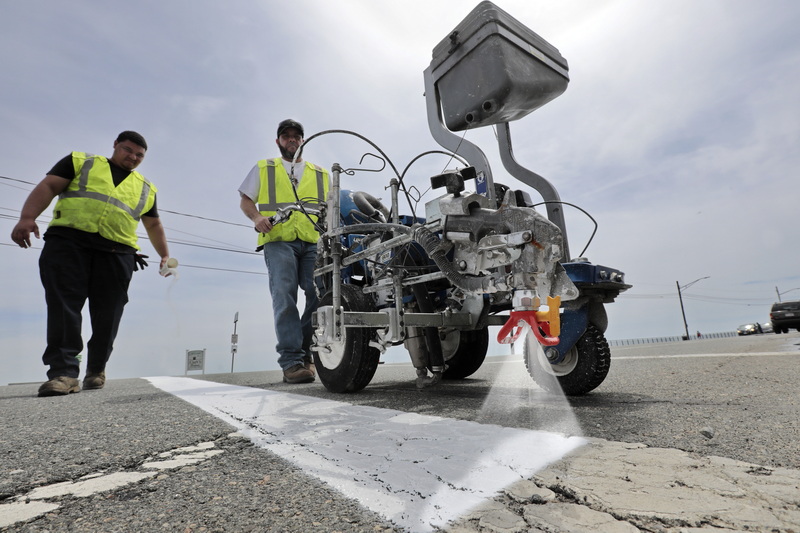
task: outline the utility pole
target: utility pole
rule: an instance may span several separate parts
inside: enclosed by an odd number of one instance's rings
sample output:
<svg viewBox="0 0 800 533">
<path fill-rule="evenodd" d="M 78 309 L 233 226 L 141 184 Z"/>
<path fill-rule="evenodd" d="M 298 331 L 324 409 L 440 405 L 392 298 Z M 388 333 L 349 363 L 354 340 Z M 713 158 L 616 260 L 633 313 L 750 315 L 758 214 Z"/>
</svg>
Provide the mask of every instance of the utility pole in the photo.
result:
<svg viewBox="0 0 800 533">
<path fill-rule="evenodd" d="M 239 314 L 237 310 L 234 319 L 234 328 L 233 333 L 231 337 L 231 373 L 233 373 L 234 367 L 234 360 L 237 349 L 238 338 L 237 329 L 238 316 Z"/>
<path fill-rule="evenodd" d="M 676 283 L 681 309 L 683 319 L 685 328 L 685 335 L 684 340 L 688 340 L 690 339 L 686 317 L 682 297 L 682 289 L 685 289 L 701 280 L 709 278 L 711 276 L 704 276 L 706 277 L 699 278 L 683 286 L 681 286 L 677 280 Z"/>
<path fill-rule="evenodd" d="M 676 279 L 676 283 L 681 309 L 682 315 L 685 328 L 685 335 L 684 340 L 689 340 L 688 326 L 685 313 L 682 297 L 681 291 L 681 287 L 678 281 Z"/>
</svg>

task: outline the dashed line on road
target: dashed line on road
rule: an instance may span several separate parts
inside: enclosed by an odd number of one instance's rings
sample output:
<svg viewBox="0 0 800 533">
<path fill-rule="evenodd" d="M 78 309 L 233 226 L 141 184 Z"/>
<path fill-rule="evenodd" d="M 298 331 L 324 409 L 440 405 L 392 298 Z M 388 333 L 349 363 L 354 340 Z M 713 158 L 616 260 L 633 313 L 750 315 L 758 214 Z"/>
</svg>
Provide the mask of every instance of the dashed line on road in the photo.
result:
<svg viewBox="0 0 800 533">
<path fill-rule="evenodd" d="M 443 526 L 497 495 L 500 490 L 529 477 L 586 443 L 582 437 L 568 437 L 550 432 L 518 429 L 372 407 L 248 387 L 228 385 L 182 377 L 150 377 L 152 384 L 228 422 L 254 443 L 301 467 L 307 474 L 315 476 L 347 496 L 409 531 L 426 532 Z"/>
<path fill-rule="evenodd" d="M 60 504 L 49 500 L 70 496 L 82 498 L 117 489 L 157 475 L 162 471 L 175 469 L 185 466 L 197 464 L 223 452 L 215 447 L 215 442 L 205 442 L 197 445 L 179 448 L 162 453 L 141 465 L 138 471 L 127 471 L 108 473 L 100 472 L 87 475 L 75 481 L 61 482 L 35 488 L 23 495 L 12 498 L 9 503 L 0 504 L 0 528 L 33 519 L 60 508 Z"/>
</svg>

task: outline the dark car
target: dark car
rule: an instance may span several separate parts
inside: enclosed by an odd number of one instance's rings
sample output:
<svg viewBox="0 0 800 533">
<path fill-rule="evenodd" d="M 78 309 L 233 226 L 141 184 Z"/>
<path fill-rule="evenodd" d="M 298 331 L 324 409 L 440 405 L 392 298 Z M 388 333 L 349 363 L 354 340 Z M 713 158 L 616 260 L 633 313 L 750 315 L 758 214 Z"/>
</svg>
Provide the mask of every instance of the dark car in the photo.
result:
<svg viewBox="0 0 800 533">
<path fill-rule="evenodd" d="M 750 323 L 748 324 L 740 325 L 737 329 L 737 333 L 739 336 L 755 334 L 760 333 L 764 333 L 759 323 Z"/>
<path fill-rule="evenodd" d="M 775 302 L 771 308 L 770 317 L 774 333 L 787 333 L 791 327 L 800 331 L 800 301 Z"/>
</svg>

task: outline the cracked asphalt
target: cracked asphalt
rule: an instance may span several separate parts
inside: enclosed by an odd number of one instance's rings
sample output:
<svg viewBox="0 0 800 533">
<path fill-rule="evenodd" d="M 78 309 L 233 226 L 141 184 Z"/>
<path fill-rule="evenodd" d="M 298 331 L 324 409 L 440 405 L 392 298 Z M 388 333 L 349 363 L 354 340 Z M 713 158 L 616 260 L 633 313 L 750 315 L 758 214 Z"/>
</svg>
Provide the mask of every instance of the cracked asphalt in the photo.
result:
<svg viewBox="0 0 800 533">
<path fill-rule="evenodd" d="M 291 387 L 281 383 L 278 373 L 266 372 L 192 377 L 413 412 L 513 427 L 547 429 L 588 437 L 588 445 L 531 477 L 519 481 L 447 528 L 453 533 L 537 531 L 578 533 L 583 531 L 687 533 L 741 531 L 800 533 L 800 409 L 796 386 L 800 373 L 800 333 L 612 348 L 612 369 L 607 381 L 591 395 L 566 401 L 539 391 L 510 358 L 491 359 L 473 378 L 420 393 L 413 386 L 413 370 L 403 365 L 382 365 L 373 383 L 358 395 L 331 395 L 318 383 Z M 301 469 L 252 444 L 219 419 L 138 379 L 114 380 L 112 375 L 106 388 L 58 398 L 35 398 L 38 383 L 0 387 L 0 532 L 269 531 L 402 531 L 379 514 L 331 489 Z M 15 508 L 45 505 L 43 513 L 16 521 Z M 130 483 L 114 486 L 112 474 L 139 474 Z M 84 496 L 74 492 L 91 484 L 112 483 Z M 190 447 L 221 453 L 206 455 Z"/>
</svg>

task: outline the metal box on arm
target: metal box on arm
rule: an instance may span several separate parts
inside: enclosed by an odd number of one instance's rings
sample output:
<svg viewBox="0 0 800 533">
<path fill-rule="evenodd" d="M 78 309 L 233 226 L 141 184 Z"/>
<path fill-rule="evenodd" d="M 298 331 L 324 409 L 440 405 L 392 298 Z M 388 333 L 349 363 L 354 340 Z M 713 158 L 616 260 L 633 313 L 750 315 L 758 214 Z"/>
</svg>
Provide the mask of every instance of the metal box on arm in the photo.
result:
<svg viewBox="0 0 800 533">
<path fill-rule="evenodd" d="M 512 121 L 521 118 L 562 94 L 566 89 L 569 80 L 567 60 L 553 46 L 491 2 L 485 1 L 479 4 L 451 33 L 434 48 L 431 65 L 433 81 L 437 85 L 445 124 L 452 131 L 462 131 L 466 129 Z"/>
</svg>

